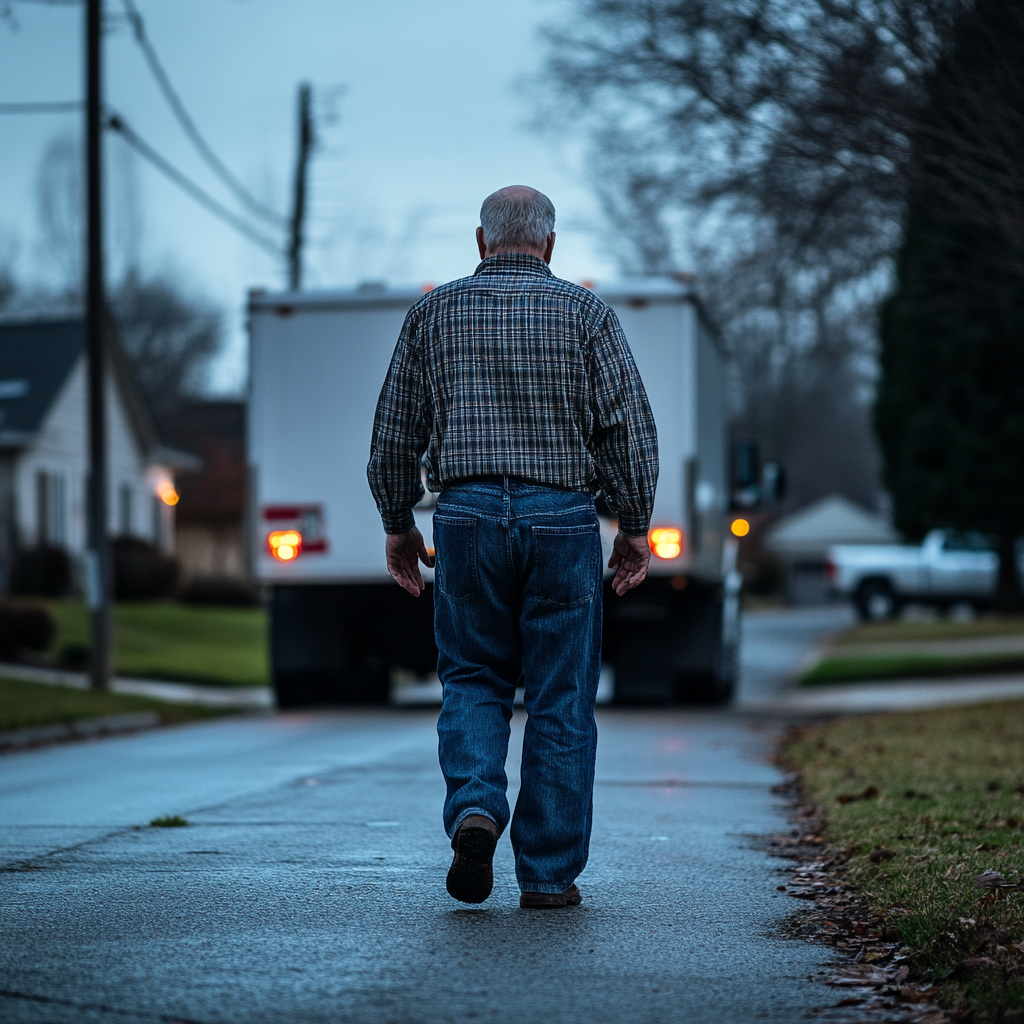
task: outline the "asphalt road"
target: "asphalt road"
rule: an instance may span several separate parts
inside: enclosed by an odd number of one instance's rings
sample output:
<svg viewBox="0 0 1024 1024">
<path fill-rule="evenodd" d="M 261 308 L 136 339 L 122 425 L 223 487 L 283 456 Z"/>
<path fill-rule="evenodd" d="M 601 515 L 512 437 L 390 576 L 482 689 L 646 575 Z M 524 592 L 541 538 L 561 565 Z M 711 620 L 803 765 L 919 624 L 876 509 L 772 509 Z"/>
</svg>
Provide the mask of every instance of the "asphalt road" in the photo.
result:
<svg viewBox="0 0 1024 1024">
<path fill-rule="evenodd" d="M 6 1022 L 363 1022 L 411 1024 L 473 1020 L 516 1022 L 792 1022 L 838 998 L 812 977 L 827 967 L 827 949 L 786 938 L 782 924 L 796 902 L 775 891 L 787 864 L 766 852 L 760 838 L 788 828 L 780 800 L 769 792 L 779 775 L 765 760 L 774 728 L 740 712 L 601 710 L 592 861 L 580 879 L 583 906 L 554 912 L 519 911 L 507 837 L 498 846 L 495 893 L 480 910 L 457 905 L 443 890 L 450 849 L 439 822 L 443 785 L 436 764 L 435 711 L 415 710 L 348 711 L 237 719 L 10 755 L 0 759 L 0 852 L 3 916 L 0 950 L 0 1017 Z M 758 687 L 779 686 L 789 664 L 826 628 L 807 626 L 804 646 L 789 636 L 786 656 L 762 649 Z M 192 825 L 174 830 L 146 827 L 151 817 L 184 814 Z"/>
</svg>

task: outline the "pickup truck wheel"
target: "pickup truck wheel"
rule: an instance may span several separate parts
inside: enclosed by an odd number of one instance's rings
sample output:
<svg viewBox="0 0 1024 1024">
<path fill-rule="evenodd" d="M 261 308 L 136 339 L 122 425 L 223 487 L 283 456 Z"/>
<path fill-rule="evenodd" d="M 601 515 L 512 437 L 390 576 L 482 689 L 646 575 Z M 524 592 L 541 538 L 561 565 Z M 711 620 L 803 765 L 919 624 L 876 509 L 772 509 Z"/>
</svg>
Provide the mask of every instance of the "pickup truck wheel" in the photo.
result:
<svg viewBox="0 0 1024 1024">
<path fill-rule="evenodd" d="M 879 621 L 893 618 L 897 610 L 897 603 L 891 587 L 886 581 L 870 581 L 861 585 L 857 592 L 855 600 L 861 619 L 865 621 Z"/>
</svg>

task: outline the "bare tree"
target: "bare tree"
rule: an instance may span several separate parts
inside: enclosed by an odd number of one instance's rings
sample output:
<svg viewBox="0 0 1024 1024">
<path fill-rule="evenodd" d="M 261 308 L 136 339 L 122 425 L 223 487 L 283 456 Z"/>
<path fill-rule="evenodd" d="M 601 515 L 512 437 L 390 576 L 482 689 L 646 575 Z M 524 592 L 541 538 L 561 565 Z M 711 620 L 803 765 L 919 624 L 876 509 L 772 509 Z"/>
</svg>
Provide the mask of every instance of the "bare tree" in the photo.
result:
<svg viewBox="0 0 1024 1024">
<path fill-rule="evenodd" d="M 721 328 L 736 374 L 736 427 L 761 439 L 767 454 L 786 460 L 798 502 L 835 489 L 869 504 L 876 493 L 878 460 L 869 425 L 868 405 L 874 372 L 875 308 L 889 281 L 907 187 L 911 139 L 927 97 L 926 77 L 940 57 L 951 20 L 967 5 L 960 0 L 578 0 L 567 23 L 547 32 L 555 78 L 563 87 L 546 109 L 547 123 L 584 132 L 589 139 L 588 167 L 626 272 L 663 273 L 696 264 L 698 289 Z"/>
<path fill-rule="evenodd" d="M 210 302 L 188 294 L 180 284 L 166 276 L 143 278 L 137 270 L 132 270 L 112 292 L 110 302 L 121 343 L 158 426 L 168 421 L 183 402 L 202 393 L 211 358 L 219 351 L 223 338 L 223 317 L 221 311 Z"/>
<path fill-rule="evenodd" d="M 167 273 L 147 276 L 139 269 L 139 256 L 142 213 L 134 167 L 126 151 L 121 151 L 112 166 L 120 180 L 113 214 L 115 251 L 110 262 L 122 275 L 110 289 L 109 302 L 121 344 L 157 424 L 166 421 L 182 403 L 202 392 L 211 360 L 223 341 L 223 313 L 211 302 L 190 292 L 179 280 Z M 36 187 L 41 256 L 46 287 L 26 293 L 21 304 L 27 308 L 75 305 L 80 301 L 82 282 L 82 195 L 80 143 L 72 135 L 60 135 L 48 143 L 39 166 Z"/>
<path fill-rule="evenodd" d="M 70 134 L 62 134 L 53 138 L 45 148 L 37 170 L 36 185 L 37 216 L 40 235 L 40 260 L 46 281 L 62 295 L 79 294 L 82 286 L 84 250 L 82 209 L 84 200 L 82 173 L 82 152 L 79 140 Z"/>
</svg>

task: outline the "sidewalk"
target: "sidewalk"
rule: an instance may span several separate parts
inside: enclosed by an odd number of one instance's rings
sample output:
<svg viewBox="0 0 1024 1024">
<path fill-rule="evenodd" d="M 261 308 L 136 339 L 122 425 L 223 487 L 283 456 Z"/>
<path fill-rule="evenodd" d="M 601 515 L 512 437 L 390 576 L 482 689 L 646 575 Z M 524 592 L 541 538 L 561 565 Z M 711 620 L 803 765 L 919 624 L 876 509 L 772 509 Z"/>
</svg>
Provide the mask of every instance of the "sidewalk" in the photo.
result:
<svg viewBox="0 0 1024 1024">
<path fill-rule="evenodd" d="M 274 707 L 274 695 L 271 687 L 223 687 L 116 677 L 111 682 L 111 692 L 140 695 L 173 703 L 183 703 L 254 710 Z M 40 668 L 13 663 L 0 663 L 0 677 L 54 686 L 87 689 L 89 685 L 87 674 L 64 670 Z"/>
<path fill-rule="evenodd" d="M 771 698 L 737 702 L 736 709 L 745 712 L 765 712 L 780 715 L 857 714 L 921 709 L 1014 699 L 1024 699 L 1024 672 L 1000 675 L 983 674 L 938 680 L 933 678 L 905 679 L 848 684 L 824 684 L 812 687 L 784 690 Z"/>
</svg>

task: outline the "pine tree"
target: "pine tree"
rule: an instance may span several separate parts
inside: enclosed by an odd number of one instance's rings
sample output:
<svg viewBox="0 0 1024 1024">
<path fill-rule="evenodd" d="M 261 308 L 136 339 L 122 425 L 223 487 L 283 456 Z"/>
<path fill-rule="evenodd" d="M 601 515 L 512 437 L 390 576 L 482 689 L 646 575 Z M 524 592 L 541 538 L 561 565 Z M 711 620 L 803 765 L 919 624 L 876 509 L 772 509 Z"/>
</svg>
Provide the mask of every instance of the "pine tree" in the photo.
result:
<svg viewBox="0 0 1024 1024">
<path fill-rule="evenodd" d="M 885 459 L 885 482 L 893 496 L 897 527 L 912 537 L 941 526 L 984 531 L 998 538 L 1000 565 L 997 603 L 1003 610 L 1024 605 L 1015 562 L 1015 544 L 1024 534 L 1024 100 L 1024 10 L 1013 0 L 981 0 L 956 23 L 948 51 L 930 81 L 930 104 L 914 137 L 914 171 L 895 291 L 883 310 L 881 367 L 874 421 Z"/>
</svg>

